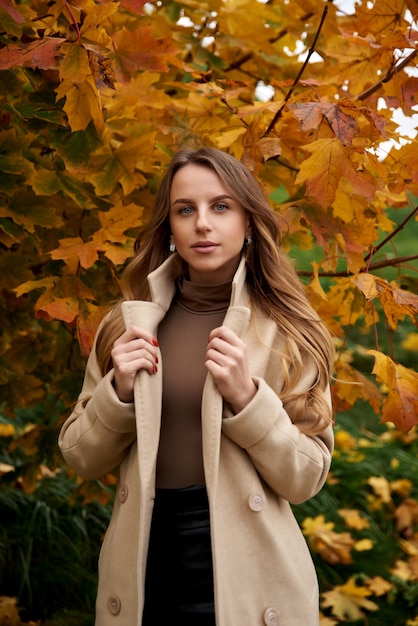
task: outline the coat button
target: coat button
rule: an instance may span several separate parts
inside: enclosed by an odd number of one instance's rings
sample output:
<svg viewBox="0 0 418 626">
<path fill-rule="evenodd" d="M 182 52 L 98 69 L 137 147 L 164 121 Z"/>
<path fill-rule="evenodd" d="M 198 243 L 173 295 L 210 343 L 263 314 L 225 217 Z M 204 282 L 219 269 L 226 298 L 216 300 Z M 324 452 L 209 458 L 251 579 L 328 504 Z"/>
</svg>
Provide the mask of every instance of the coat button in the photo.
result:
<svg viewBox="0 0 418 626">
<path fill-rule="evenodd" d="M 264 507 L 264 499 L 262 495 L 260 494 L 252 494 L 249 499 L 249 505 L 250 509 L 256 512 L 261 511 Z"/>
<path fill-rule="evenodd" d="M 121 607 L 121 602 L 118 596 L 114 594 L 110 596 L 109 596 L 107 605 L 108 607 L 109 612 L 113 615 L 117 615 L 120 613 Z"/>
<path fill-rule="evenodd" d="M 125 484 L 121 484 L 119 490 L 119 498 L 122 503 L 125 502 L 128 496 L 128 487 L 126 483 Z"/>
<path fill-rule="evenodd" d="M 279 618 L 280 618 L 278 610 L 274 608 L 269 608 L 265 611 L 264 616 L 264 623 L 268 626 L 278 626 L 279 622 Z"/>
</svg>

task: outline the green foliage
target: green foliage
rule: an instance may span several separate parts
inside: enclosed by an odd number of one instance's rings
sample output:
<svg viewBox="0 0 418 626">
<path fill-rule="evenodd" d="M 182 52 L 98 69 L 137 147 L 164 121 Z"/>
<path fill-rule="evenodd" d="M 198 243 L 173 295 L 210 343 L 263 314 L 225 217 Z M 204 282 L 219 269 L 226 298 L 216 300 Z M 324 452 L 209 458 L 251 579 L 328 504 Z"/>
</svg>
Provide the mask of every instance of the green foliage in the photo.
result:
<svg viewBox="0 0 418 626">
<path fill-rule="evenodd" d="M 3 475 L 0 485 L 0 583 L 1 594 L 18 598 L 22 619 L 47 619 L 64 607 L 66 611 L 82 610 L 84 614 L 93 615 L 97 583 L 97 560 L 102 539 L 110 518 L 110 501 L 113 494 L 112 487 L 95 482 L 90 484 L 85 494 L 86 485 L 81 482 L 59 462 L 56 442 L 58 433 L 56 414 L 48 413 L 50 407 L 43 405 L 30 410 L 18 411 L 17 424 L 23 435 L 4 438 L 5 445 L 0 454 L 0 467 L 8 466 L 15 469 Z M 42 424 L 41 437 L 33 438 L 37 423 Z"/>
</svg>

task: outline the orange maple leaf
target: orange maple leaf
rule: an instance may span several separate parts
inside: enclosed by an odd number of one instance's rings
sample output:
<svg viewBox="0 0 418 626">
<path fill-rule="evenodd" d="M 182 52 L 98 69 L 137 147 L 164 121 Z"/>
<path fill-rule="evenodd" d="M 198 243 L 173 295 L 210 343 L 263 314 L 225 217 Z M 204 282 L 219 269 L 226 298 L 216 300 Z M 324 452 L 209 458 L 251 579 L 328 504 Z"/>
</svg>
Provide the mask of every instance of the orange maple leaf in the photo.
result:
<svg viewBox="0 0 418 626">
<path fill-rule="evenodd" d="M 302 130 L 309 130 L 318 128 L 323 118 L 325 118 L 331 127 L 336 137 L 340 139 L 344 146 L 351 144 L 352 140 L 359 131 L 359 127 L 355 117 L 344 111 L 340 103 L 333 103 L 321 101 L 321 102 L 300 103 L 290 104 L 289 107 L 300 121 L 300 126 Z M 351 104 L 351 108 L 355 113 L 355 107 Z M 346 103 L 345 108 L 349 108 Z"/>
<path fill-rule="evenodd" d="M 123 28 L 113 35 L 113 42 L 116 50 L 115 57 L 115 61 L 116 69 L 115 73 L 117 80 L 122 82 L 126 81 L 139 70 L 163 72 L 167 72 L 169 68 L 169 63 L 179 66 L 182 62 L 176 57 L 181 51 L 170 37 L 160 38 L 155 38 L 152 33 L 152 26 L 140 27 L 132 31 Z"/>
<path fill-rule="evenodd" d="M 394 423 L 401 431 L 406 432 L 418 423 L 418 374 L 410 369 L 394 362 L 391 358 L 376 350 L 370 350 L 367 352 L 375 357 L 375 364 L 372 373 L 376 375 L 377 380 L 383 383 L 387 388 L 388 394 L 383 406 L 381 421 Z"/>
<path fill-rule="evenodd" d="M 59 260 L 58 259 L 66 261 L 78 258 L 82 267 L 87 269 L 87 268 L 92 267 L 98 258 L 97 244 L 90 242 L 85 242 L 79 237 L 70 237 L 59 240 L 60 246 L 50 252 L 51 258 Z"/>
<path fill-rule="evenodd" d="M 65 39 L 56 37 L 47 37 L 28 43 L 14 43 L 6 46 L 0 50 L 0 70 L 10 69 L 14 67 L 29 67 L 38 68 L 44 70 L 56 69 L 58 66 L 58 57 L 60 53 L 59 47 L 61 43 L 65 42 Z"/>
</svg>

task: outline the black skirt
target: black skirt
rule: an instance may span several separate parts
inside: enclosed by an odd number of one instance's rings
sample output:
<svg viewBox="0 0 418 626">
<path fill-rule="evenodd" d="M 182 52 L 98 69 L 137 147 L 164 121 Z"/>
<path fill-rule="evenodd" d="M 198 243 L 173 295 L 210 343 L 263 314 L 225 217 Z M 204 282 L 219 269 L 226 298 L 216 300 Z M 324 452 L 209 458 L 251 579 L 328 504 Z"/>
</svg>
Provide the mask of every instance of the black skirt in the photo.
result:
<svg viewBox="0 0 418 626">
<path fill-rule="evenodd" d="M 205 487 L 195 486 L 182 489 L 157 489 L 152 520 L 145 586 L 145 602 L 142 626 L 160 626 L 168 620 L 175 620 L 183 626 L 215 626 L 213 576 L 208 498 Z"/>
</svg>

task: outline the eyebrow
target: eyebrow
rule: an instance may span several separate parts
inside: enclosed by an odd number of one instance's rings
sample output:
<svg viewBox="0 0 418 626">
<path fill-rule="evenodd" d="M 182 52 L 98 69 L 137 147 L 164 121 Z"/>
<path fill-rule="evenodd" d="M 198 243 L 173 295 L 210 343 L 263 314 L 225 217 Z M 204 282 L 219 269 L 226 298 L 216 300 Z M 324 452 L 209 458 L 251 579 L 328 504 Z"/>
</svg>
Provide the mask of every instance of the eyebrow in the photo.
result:
<svg viewBox="0 0 418 626">
<path fill-rule="evenodd" d="M 192 204 L 195 202 L 193 200 L 185 198 L 178 198 L 172 202 L 172 207 L 176 204 L 181 203 L 179 204 L 188 203 Z M 210 200 L 210 202 L 214 202 L 226 199 L 233 200 L 235 199 L 233 198 L 227 194 L 221 194 L 223 195 L 216 196 Z"/>
</svg>

